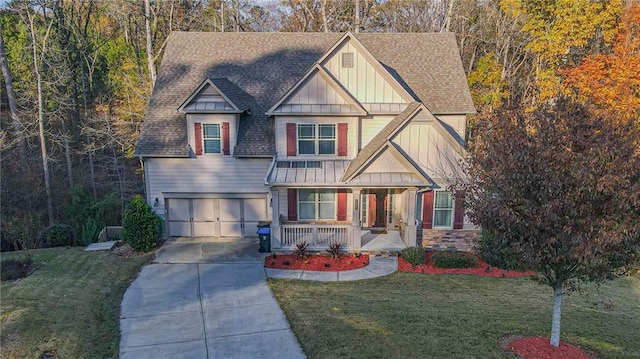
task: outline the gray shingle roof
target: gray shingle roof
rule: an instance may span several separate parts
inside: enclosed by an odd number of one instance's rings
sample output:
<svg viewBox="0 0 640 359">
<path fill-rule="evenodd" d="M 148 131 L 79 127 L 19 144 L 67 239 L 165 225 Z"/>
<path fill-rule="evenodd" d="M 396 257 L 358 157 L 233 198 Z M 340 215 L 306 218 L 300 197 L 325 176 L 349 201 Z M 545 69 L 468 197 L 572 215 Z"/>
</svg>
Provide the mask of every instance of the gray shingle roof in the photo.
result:
<svg viewBox="0 0 640 359">
<path fill-rule="evenodd" d="M 275 152 L 273 120 L 264 113 L 283 96 L 306 72 L 343 35 L 338 33 L 223 33 L 174 32 L 169 36 L 136 150 L 136 156 L 151 157 L 187 157 L 189 153 L 185 115 L 175 111 L 205 78 L 228 81 L 219 88 L 233 101 L 244 102 L 251 111 L 241 116 L 237 142 L 234 149 L 234 156 L 273 156 Z M 416 99 L 424 103 L 433 114 L 458 113 L 471 113 L 475 111 L 471 100 L 454 35 L 449 33 L 435 34 L 416 33 L 412 34 L 355 34 L 357 38 Z"/>
</svg>

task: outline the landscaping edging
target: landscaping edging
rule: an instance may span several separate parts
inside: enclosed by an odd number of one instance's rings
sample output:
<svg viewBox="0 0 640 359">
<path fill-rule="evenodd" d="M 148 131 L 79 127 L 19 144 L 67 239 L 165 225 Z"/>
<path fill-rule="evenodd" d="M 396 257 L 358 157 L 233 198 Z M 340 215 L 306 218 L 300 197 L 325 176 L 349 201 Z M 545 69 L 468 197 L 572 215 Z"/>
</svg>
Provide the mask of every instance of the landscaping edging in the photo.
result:
<svg viewBox="0 0 640 359">
<path fill-rule="evenodd" d="M 266 275 L 270 278 L 303 280 L 325 282 L 350 281 L 368 279 L 384 276 L 388 275 L 397 271 L 398 265 L 397 257 L 383 257 L 371 256 L 369 260 L 369 266 L 355 270 L 328 272 L 324 271 L 292 270 L 284 269 L 264 268 Z"/>
</svg>

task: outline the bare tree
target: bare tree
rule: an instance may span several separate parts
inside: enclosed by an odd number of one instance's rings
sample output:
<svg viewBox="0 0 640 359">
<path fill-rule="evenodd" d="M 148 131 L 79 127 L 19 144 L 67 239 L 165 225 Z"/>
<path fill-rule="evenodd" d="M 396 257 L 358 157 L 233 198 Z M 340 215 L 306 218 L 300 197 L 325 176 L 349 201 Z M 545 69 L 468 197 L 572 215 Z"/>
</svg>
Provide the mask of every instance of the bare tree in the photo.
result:
<svg viewBox="0 0 640 359">
<path fill-rule="evenodd" d="M 19 152 L 23 165 L 26 161 L 26 142 L 24 134 L 24 126 L 23 126 L 18 113 L 18 107 L 16 99 L 16 95 L 13 86 L 13 78 L 8 65 L 2 32 L 2 24 L 0 21 L 0 67 L 1 67 L 6 88 L 8 101 L 12 122 L 13 131 L 18 143 Z"/>
<path fill-rule="evenodd" d="M 147 63 L 149 78 L 151 83 L 151 87 L 153 87 L 156 80 L 155 59 L 152 41 L 152 37 L 150 23 L 151 14 L 150 5 L 150 0 L 144 0 L 145 12 L 145 27 L 146 41 Z"/>
</svg>

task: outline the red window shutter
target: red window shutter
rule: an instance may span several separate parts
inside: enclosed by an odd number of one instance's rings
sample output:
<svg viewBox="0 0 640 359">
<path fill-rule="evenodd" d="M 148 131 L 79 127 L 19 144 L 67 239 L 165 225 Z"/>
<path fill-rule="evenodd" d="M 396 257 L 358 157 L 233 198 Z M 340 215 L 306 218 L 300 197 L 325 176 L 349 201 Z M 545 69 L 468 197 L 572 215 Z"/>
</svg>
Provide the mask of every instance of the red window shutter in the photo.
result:
<svg viewBox="0 0 640 359">
<path fill-rule="evenodd" d="M 338 134 L 337 138 L 338 142 L 338 156 L 347 156 L 348 130 L 348 123 L 339 123 L 338 126 Z"/>
<path fill-rule="evenodd" d="M 428 191 L 423 193 L 423 202 L 422 221 L 422 225 L 423 229 L 432 229 L 433 221 L 433 217 L 434 195 L 434 191 Z"/>
<path fill-rule="evenodd" d="M 346 189 L 338 189 L 337 192 L 337 220 L 340 221 L 346 221 L 347 219 L 347 194 Z"/>
<path fill-rule="evenodd" d="M 225 155 L 229 155 L 230 153 L 229 129 L 229 123 L 227 122 L 223 122 L 222 125 L 222 136 L 223 154 Z"/>
<path fill-rule="evenodd" d="M 464 225 L 464 201 L 465 191 L 460 191 L 455 196 L 454 214 L 454 218 L 453 229 L 462 229 Z"/>
<path fill-rule="evenodd" d="M 202 131 L 202 127 L 201 123 L 194 123 L 195 137 L 195 154 L 198 155 L 202 155 L 203 153 Z"/>
<path fill-rule="evenodd" d="M 296 141 L 297 140 L 296 125 L 295 123 L 287 123 L 286 125 L 287 139 L 287 156 L 296 156 L 297 152 L 297 148 Z"/>
<path fill-rule="evenodd" d="M 288 189 L 287 191 L 288 205 L 288 220 L 293 221 L 297 221 L 297 190 L 295 189 Z"/>
</svg>

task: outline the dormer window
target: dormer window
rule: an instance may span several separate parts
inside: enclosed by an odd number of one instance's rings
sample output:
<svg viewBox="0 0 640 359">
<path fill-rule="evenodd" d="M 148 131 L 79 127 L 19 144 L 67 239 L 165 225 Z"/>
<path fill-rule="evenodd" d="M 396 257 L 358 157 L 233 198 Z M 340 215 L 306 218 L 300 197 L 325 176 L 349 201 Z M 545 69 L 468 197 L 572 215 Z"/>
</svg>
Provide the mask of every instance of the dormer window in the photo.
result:
<svg viewBox="0 0 640 359">
<path fill-rule="evenodd" d="M 336 124 L 298 124 L 297 131 L 298 153 L 300 155 L 336 155 Z"/>
<path fill-rule="evenodd" d="M 204 152 L 207 153 L 214 153 L 218 154 L 221 153 L 222 147 L 222 143 L 221 135 L 220 124 L 203 124 L 203 130 Z"/>
</svg>

